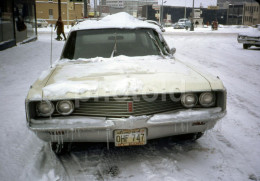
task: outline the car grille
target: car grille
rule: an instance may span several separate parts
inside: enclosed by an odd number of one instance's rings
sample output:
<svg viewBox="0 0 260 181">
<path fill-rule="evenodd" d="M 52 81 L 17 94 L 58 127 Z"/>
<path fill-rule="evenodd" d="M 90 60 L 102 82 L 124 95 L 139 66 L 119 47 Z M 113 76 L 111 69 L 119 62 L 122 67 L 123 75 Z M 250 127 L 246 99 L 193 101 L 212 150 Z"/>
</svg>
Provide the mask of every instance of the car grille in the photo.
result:
<svg viewBox="0 0 260 181">
<path fill-rule="evenodd" d="M 96 99 L 92 98 L 84 101 L 84 100 L 77 101 L 74 112 L 71 114 L 74 115 L 95 116 L 112 117 L 127 117 L 131 116 L 150 115 L 157 113 L 175 110 L 178 109 L 182 109 L 183 107 L 180 100 L 178 99 L 178 95 L 174 97 L 179 101 L 173 101 L 174 99 L 169 95 L 157 95 L 153 97 L 153 95 L 149 96 L 139 96 L 119 98 L 100 98 Z"/>
</svg>

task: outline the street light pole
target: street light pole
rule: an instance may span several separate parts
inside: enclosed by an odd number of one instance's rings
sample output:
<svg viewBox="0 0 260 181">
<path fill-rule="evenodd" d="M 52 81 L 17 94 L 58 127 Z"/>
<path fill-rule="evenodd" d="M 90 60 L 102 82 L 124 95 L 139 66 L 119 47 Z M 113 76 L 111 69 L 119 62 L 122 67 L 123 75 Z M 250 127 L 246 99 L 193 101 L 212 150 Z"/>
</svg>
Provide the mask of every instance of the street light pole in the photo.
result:
<svg viewBox="0 0 260 181">
<path fill-rule="evenodd" d="M 193 1 L 192 13 L 191 24 L 190 31 L 194 31 L 194 0 Z"/>
<path fill-rule="evenodd" d="M 97 18 L 97 0 L 94 0 L 94 17 Z"/>
<path fill-rule="evenodd" d="M 184 18 L 186 18 L 186 0 L 185 1 L 185 7 L 184 14 Z"/>
<path fill-rule="evenodd" d="M 58 0 L 58 18 L 61 18 L 61 0 Z"/>
<path fill-rule="evenodd" d="M 88 0 L 84 0 L 84 18 L 88 18 Z"/>
<path fill-rule="evenodd" d="M 160 16 L 160 24 L 164 25 L 162 24 L 164 24 L 163 21 L 163 4 L 167 2 L 167 1 L 162 0 L 162 4 Z"/>
</svg>

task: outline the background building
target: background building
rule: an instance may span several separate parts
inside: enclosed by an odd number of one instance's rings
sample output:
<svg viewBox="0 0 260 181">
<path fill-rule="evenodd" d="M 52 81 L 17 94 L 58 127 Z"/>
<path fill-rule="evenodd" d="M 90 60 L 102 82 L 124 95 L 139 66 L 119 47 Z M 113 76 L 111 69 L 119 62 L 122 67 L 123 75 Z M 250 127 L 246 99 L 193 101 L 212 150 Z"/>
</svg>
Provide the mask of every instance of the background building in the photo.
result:
<svg viewBox="0 0 260 181">
<path fill-rule="evenodd" d="M 135 17 L 141 16 L 142 14 L 142 7 L 146 5 L 149 5 L 158 4 L 158 0 L 106 0 L 106 5 L 110 7 L 110 14 L 113 14 L 119 12 L 126 12 Z"/>
<path fill-rule="evenodd" d="M 64 24 L 70 24 L 74 23 L 77 19 L 81 19 L 83 18 L 84 8 L 84 4 L 83 0 L 61 0 L 61 15 L 62 19 L 64 22 Z M 45 19 L 48 23 L 53 24 L 55 24 L 58 18 L 58 0 L 37 0 L 36 3 L 36 14 L 37 18 L 41 19 Z M 88 9 L 90 10 L 89 0 L 88 1 L 88 5 L 89 5 Z"/>
<path fill-rule="evenodd" d="M 254 0 L 218 0 L 218 6 L 222 9 L 227 9 L 227 24 L 232 25 L 252 25 L 259 24 L 259 15 L 260 17 L 259 10 L 259 3 L 258 3 Z"/>
<path fill-rule="evenodd" d="M 228 10 L 227 23 L 229 25 L 242 25 L 243 23 L 244 6 L 244 3 L 237 3 L 235 4 L 229 4 Z"/>
<path fill-rule="evenodd" d="M 254 3 L 250 2 L 252 3 L 245 3 L 244 6 L 244 13 L 243 24 L 246 25 L 253 25 L 260 24 L 260 7 L 259 3 Z"/>
<path fill-rule="evenodd" d="M 35 0 L 0 0 L 0 50 L 2 50 L 16 45 L 17 42 L 25 43 L 29 41 L 37 39 L 37 32 L 35 24 L 36 24 L 35 7 Z"/>
</svg>

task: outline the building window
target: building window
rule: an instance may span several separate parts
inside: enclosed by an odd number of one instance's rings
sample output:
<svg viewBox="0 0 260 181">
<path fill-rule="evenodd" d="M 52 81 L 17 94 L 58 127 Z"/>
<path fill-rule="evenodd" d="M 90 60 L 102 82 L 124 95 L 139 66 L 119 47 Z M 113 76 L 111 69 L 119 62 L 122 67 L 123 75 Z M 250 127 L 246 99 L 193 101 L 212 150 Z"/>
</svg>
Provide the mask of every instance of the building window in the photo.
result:
<svg viewBox="0 0 260 181">
<path fill-rule="evenodd" d="M 53 19 L 53 9 L 49 9 L 49 19 Z"/>
</svg>

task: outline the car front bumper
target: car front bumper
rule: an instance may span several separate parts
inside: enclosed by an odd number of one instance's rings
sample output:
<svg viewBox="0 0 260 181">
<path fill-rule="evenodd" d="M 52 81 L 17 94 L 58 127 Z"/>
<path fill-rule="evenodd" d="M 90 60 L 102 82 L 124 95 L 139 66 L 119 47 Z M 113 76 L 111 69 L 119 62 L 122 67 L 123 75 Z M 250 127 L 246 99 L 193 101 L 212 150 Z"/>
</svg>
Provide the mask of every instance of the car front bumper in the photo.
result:
<svg viewBox="0 0 260 181">
<path fill-rule="evenodd" d="M 260 45 L 260 39 L 256 37 L 255 39 L 254 37 L 242 38 L 238 37 L 237 40 L 240 44 L 241 43 L 251 45 Z"/>
<path fill-rule="evenodd" d="M 49 118 L 38 120 L 31 119 L 28 124 L 29 128 L 36 133 L 37 136 L 41 139 L 48 142 L 110 142 L 114 142 L 114 131 L 118 129 L 126 129 L 147 128 L 147 140 L 152 139 L 176 135 L 192 133 L 203 132 L 214 127 L 214 126 L 219 119 L 225 116 L 226 112 L 219 107 L 216 108 L 198 109 L 194 109 L 174 111 L 152 115 L 153 116 L 143 116 L 124 118 L 87 117 L 81 117 L 77 116 L 65 117 Z"/>
</svg>

